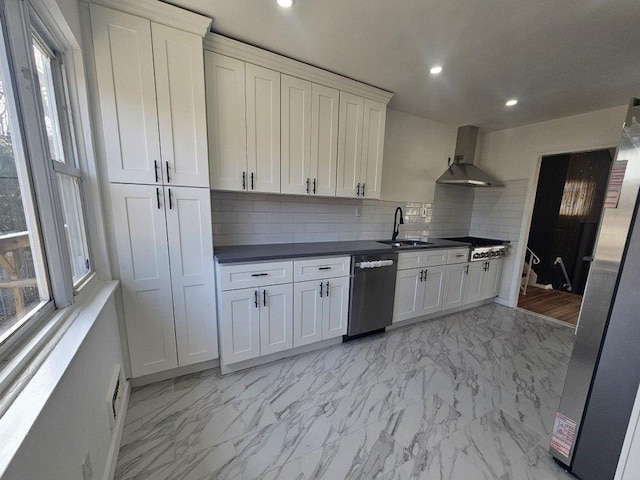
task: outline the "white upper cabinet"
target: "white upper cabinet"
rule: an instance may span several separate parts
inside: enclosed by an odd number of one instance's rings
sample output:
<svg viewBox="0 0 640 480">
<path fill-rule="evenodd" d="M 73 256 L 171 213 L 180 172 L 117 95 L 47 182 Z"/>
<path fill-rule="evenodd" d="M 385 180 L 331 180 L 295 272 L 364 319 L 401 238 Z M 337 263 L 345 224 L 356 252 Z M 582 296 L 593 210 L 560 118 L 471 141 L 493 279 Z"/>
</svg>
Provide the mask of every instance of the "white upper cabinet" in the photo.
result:
<svg viewBox="0 0 640 480">
<path fill-rule="evenodd" d="M 247 189 L 251 191 L 275 193 L 280 192 L 280 73 L 269 69 L 246 63 L 247 151 L 248 168 L 247 183 Z"/>
<path fill-rule="evenodd" d="M 152 23 L 152 35 L 161 151 L 163 164 L 163 177 L 166 185 L 209 187 L 206 116 L 202 38 L 195 34 L 185 32 L 162 25 Z"/>
<path fill-rule="evenodd" d="M 105 152 L 110 182 L 123 183 L 156 184 L 209 187 L 202 37 L 156 23 L 136 16 L 91 4 L 90 8 L 99 98 L 101 110 Z"/>
<path fill-rule="evenodd" d="M 225 190 L 246 190 L 247 157 L 245 82 L 245 63 L 229 57 L 205 51 L 207 94 L 207 104 L 210 162 L 210 180 L 211 188 Z"/>
<path fill-rule="evenodd" d="M 281 75 L 281 193 L 306 194 L 313 193 L 312 184 L 314 178 L 311 172 L 311 143 L 312 121 L 312 83 L 293 77 Z"/>
<path fill-rule="evenodd" d="M 380 199 L 381 189 L 382 168 L 384 145 L 384 140 L 386 116 L 386 105 L 369 99 L 365 99 L 364 106 L 363 141 L 362 154 L 361 173 L 362 189 L 361 193 L 363 197 Z"/>
<path fill-rule="evenodd" d="M 337 196 L 348 197 L 361 196 L 361 183 L 362 139 L 364 115 L 364 98 L 341 91 L 340 96 L 338 150 L 337 171 L 337 187 L 336 192 Z"/>
<path fill-rule="evenodd" d="M 211 225 L 210 193 L 207 189 L 176 187 L 165 188 L 165 207 L 168 238 L 174 313 L 179 364 L 183 366 L 218 357 L 217 321 L 215 303 L 213 247 Z"/>
<path fill-rule="evenodd" d="M 92 4 L 90 8 L 97 78 L 106 158 L 110 182 L 161 184 L 160 153 L 151 30 L 151 21 Z"/>
<path fill-rule="evenodd" d="M 312 114 L 311 137 L 311 164 L 310 171 L 313 178 L 312 185 L 314 194 L 325 196 L 336 196 L 337 149 L 339 109 L 339 91 L 322 85 L 312 84 Z"/>
</svg>

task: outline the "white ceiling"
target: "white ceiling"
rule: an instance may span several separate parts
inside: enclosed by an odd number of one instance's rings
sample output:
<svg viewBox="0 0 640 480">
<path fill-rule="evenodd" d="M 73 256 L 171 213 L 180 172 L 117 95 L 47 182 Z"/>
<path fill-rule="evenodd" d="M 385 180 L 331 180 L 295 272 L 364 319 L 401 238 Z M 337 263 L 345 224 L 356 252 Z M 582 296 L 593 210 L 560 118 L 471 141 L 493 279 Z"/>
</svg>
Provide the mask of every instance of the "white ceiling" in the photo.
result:
<svg viewBox="0 0 640 480">
<path fill-rule="evenodd" d="M 442 122 L 460 125 L 470 123 L 489 131 L 625 104 L 632 95 L 640 95 L 640 2 L 632 0 L 297 0 L 293 8 L 284 11 L 272 0 L 171 0 L 174 4 L 214 17 L 213 31 L 394 92 L 390 107 Z M 429 67 L 441 63 L 445 70 L 437 77 L 429 75 Z M 519 99 L 519 105 L 509 109 L 503 105 L 511 97 Z"/>
</svg>

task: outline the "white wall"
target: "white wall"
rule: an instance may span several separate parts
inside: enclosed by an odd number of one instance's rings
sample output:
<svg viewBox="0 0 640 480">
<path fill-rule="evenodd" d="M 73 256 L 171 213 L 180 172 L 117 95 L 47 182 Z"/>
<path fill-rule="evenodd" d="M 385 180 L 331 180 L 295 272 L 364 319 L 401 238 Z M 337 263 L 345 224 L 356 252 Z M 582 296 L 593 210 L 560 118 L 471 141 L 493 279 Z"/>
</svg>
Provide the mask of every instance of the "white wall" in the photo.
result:
<svg viewBox="0 0 640 480">
<path fill-rule="evenodd" d="M 508 285 L 510 289 L 507 303 L 512 306 L 516 306 L 519 284 L 535 196 L 541 156 L 552 154 L 593 150 L 618 145 L 621 135 L 621 129 L 626 113 L 626 105 L 505 130 L 482 134 L 476 161 L 477 165 L 501 180 L 527 179 L 527 192 L 518 243 L 510 270 L 503 272 L 503 285 Z"/>
<path fill-rule="evenodd" d="M 447 168 L 447 158 L 453 156 L 457 130 L 456 126 L 443 124 L 421 117 L 391 109 L 387 109 L 381 198 L 385 200 L 424 203 L 432 203 L 434 199 L 435 181 Z"/>
<path fill-rule="evenodd" d="M 109 388 L 116 366 L 122 364 L 122 357 L 114 298 L 111 296 L 89 332 L 81 346 L 23 441 L 1 479 L 8 480 L 46 479 L 57 480 L 82 480 L 82 465 L 87 451 L 90 451 L 95 480 L 102 480 L 108 465 L 108 456 L 113 437 L 107 414 L 107 400 Z M 73 330 L 78 323 L 92 320 L 78 318 L 56 348 L 64 348 L 65 342 L 72 343 Z"/>
</svg>

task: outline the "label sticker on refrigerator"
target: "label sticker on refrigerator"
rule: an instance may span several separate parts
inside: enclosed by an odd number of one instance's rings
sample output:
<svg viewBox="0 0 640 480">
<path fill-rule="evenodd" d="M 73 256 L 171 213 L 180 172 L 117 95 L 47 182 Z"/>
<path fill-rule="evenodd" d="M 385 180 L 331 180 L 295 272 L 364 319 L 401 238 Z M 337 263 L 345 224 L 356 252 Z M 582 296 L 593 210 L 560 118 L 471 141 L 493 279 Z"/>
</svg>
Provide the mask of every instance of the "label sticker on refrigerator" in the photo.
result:
<svg viewBox="0 0 640 480">
<path fill-rule="evenodd" d="M 563 455 L 568 458 L 575 436 L 576 422 L 558 412 L 556 415 L 551 442 L 551 447 Z"/>
<path fill-rule="evenodd" d="M 608 186 L 605 197 L 604 208 L 617 208 L 627 166 L 627 160 L 613 162 Z"/>
</svg>

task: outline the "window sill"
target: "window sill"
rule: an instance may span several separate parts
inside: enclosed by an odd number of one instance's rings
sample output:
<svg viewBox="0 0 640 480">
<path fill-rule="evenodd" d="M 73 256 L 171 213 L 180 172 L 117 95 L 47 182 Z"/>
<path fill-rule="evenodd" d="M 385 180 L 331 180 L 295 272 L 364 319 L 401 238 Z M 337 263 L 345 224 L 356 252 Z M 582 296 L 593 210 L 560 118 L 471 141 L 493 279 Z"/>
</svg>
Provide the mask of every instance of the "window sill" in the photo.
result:
<svg viewBox="0 0 640 480">
<path fill-rule="evenodd" d="M 109 281 L 105 282 L 95 279 L 76 296 L 76 303 L 72 306 L 58 311 L 3 365 L 0 371 L 0 436 L 0 476 L 19 447 L 75 356 L 105 305 L 118 286 L 118 281 Z"/>
</svg>

